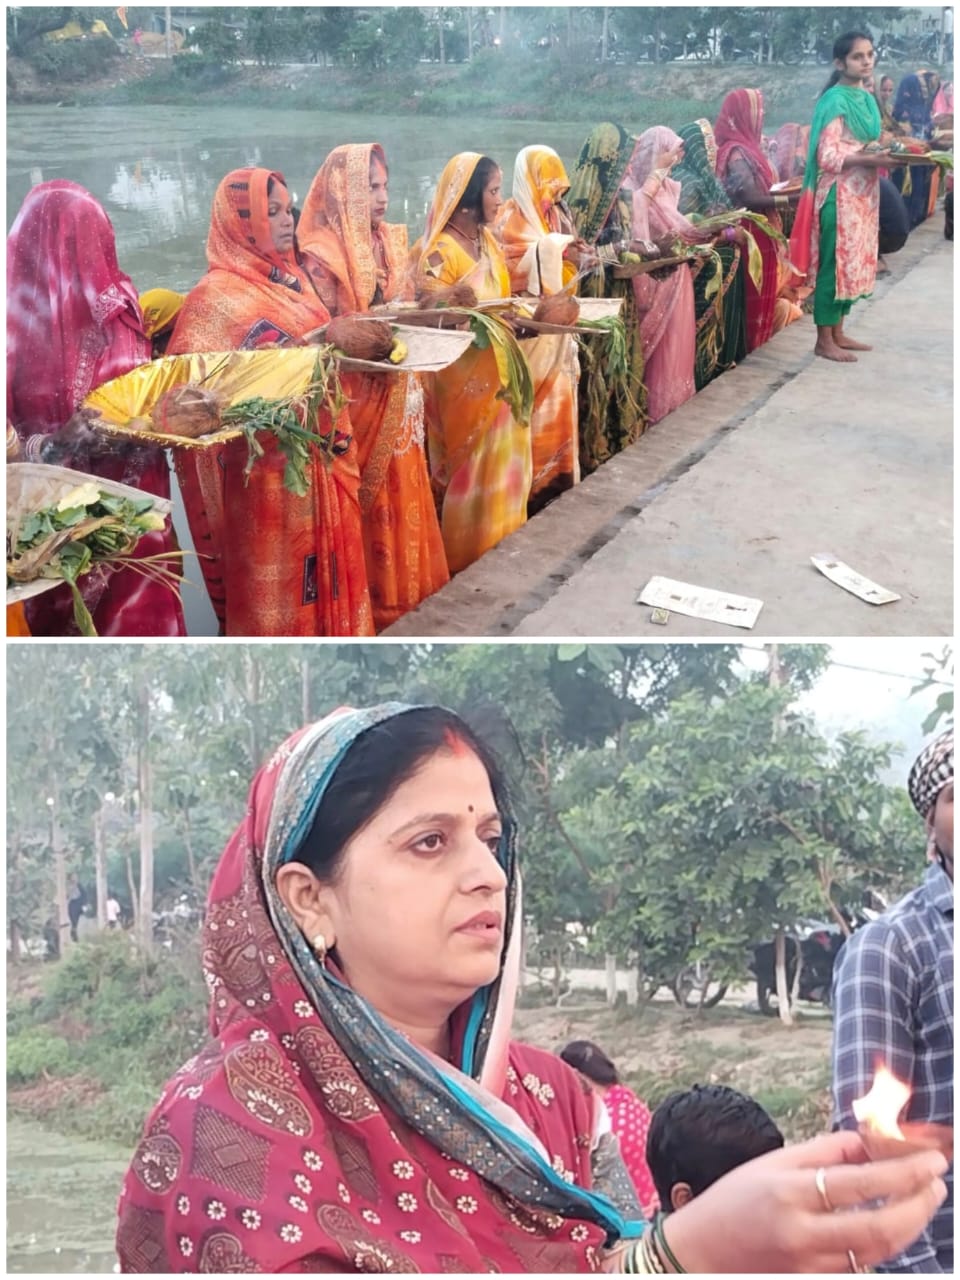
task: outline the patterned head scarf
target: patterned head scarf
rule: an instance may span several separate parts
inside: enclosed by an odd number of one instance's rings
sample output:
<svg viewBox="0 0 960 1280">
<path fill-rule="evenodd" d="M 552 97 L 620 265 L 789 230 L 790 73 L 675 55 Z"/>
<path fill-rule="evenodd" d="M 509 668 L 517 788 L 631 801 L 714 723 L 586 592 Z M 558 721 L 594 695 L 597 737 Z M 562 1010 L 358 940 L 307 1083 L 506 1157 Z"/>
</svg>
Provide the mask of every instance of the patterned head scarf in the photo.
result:
<svg viewBox="0 0 960 1280">
<path fill-rule="evenodd" d="M 933 808 L 942 789 L 953 780 L 953 760 L 954 732 L 952 728 L 943 732 L 922 750 L 911 769 L 908 780 L 908 789 L 912 803 L 921 817 L 926 819 Z"/>
<path fill-rule="evenodd" d="M 534 227 L 539 227 L 543 235 L 557 229 L 551 225 L 550 214 L 556 203 L 570 188 L 570 182 L 562 161 L 556 151 L 549 147 L 533 145 L 520 150 L 516 159 L 512 195 L 525 219 Z"/>
<path fill-rule="evenodd" d="M 606 121 L 593 129 L 582 146 L 567 200 L 580 236 L 589 243 L 595 243 L 614 207 L 628 167 L 637 145 L 637 139 L 627 133 L 621 125 Z"/>
<path fill-rule="evenodd" d="M 642 134 L 628 169 L 627 178 L 634 189 L 633 204 L 633 234 L 637 239 L 648 240 L 672 233 L 695 244 L 698 234 L 695 226 L 678 211 L 682 184 L 672 177 L 664 178 L 652 199 L 644 195 L 641 189 L 654 170 L 658 156 L 680 146 L 682 139 L 672 130 L 663 126 L 654 126 Z"/>
<path fill-rule="evenodd" d="M 291 288 L 296 288 L 297 266 L 294 249 L 281 255 L 275 248 L 268 220 L 269 189 L 272 183 L 286 187 L 286 181 L 282 173 L 261 168 L 244 168 L 227 173 L 215 192 L 206 250 L 210 269 L 221 269 L 258 279 L 265 277 L 275 283 L 288 283 Z"/>
<path fill-rule="evenodd" d="M 374 255 L 370 214 L 370 171 L 374 158 L 387 169 L 385 154 L 379 143 L 342 145 L 331 151 L 314 178 L 303 206 L 297 235 L 301 248 L 315 254 L 337 279 L 344 310 L 365 311 L 371 304 L 379 287 L 384 301 L 394 298 L 401 288 L 407 249 L 405 227 L 383 223 L 380 228 L 387 264 L 386 273 L 380 272 Z"/>
<path fill-rule="evenodd" d="M 728 194 L 717 178 L 715 168 L 717 152 L 716 142 L 711 124 L 707 119 L 699 119 L 694 122 L 683 126 L 679 131 L 679 136 L 684 145 L 684 157 L 674 168 L 672 176 L 681 182 L 680 212 L 684 214 L 695 213 L 706 215 L 732 208 Z"/>
</svg>

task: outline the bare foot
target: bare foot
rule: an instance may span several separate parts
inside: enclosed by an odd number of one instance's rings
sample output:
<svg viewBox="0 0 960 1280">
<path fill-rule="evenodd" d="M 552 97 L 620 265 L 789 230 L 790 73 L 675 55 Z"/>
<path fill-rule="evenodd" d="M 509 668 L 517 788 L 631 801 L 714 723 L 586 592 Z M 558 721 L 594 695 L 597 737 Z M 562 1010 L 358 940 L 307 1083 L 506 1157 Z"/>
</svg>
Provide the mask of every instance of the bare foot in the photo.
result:
<svg viewBox="0 0 960 1280">
<path fill-rule="evenodd" d="M 838 362 L 857 362 L 857 357 L 850 352 L 843 349 L 831 340 L 818 340 L 815 346 L 815 355 Z"/>
<path fill-rule="evenodd" d="M 835 344 L 842 349 L 854 351 L 869 351 L 873 349 L 869 344 L 865 344 L 857 341 L 844 334 L 836 335 L 835 333 L 834 338 Z"/>
</svg>

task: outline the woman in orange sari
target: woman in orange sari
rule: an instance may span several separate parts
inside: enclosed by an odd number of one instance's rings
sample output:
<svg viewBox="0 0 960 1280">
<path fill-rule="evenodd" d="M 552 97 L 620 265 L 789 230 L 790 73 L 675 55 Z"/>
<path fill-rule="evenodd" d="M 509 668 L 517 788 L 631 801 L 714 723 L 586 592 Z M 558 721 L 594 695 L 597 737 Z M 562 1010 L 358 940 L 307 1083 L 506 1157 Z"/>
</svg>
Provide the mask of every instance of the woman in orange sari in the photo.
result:
<svg viewBox="0 0 960 1280">
<path fill-rule="evenodd" d="M 512 198 L 501 208 L 496 229 L 508 266 L 512 293 L 538 296 L 556 294 L 573 279 L 586 246 L 578 240 L 572 220 L 560 205 L 571 184 L 559 155 L 547 146 L 528 146 L 516 158 Z M 535 398 L 531 423 L 532 475 L 529 515 L 542 507 L 552 498 L 580 481 L 577 396 L 579 369 L 577 342 L 573 336 L 545 334 L 522 343 L 533 381 Z"/>
<path fill-rule="evenodd" d="M 423 390 L 417 375 L 344 373 L 343 387 L 351 402 L 351 421 L 357 445 L 360 476 L 359 496 L 368 580 L 376 630 L 384 629 L 450 580 L 426 462 Z M 380 144 L 341 145 L 332 151 L 316 175 L 305 202 L 298 227 L 298 239 L 306 265 L 330 314 L 349 315 L 404 297 L 407 285 L 408 251 L 406 226 L 386 223 L 388 170 Z"/>
<path fill-rule="evenodd" d="M 450 571 L 459 572 L 526 522 L 532 475 L 531 435 L 529 424 L 517 421 L 506 401 L 498 397 L 501 387 L 494 350 L 472 346 L 449 368 L 424 378 L 427 401 L 428 454 L 434 486 L 441 503 L 441 527 Z M 479 301 L 510 296 L 510 277 L 503 254 L 490 228 L 501 206 L 501 171 L 494 161 L 471 151 L 455 155 L 444 168 L 429 212 L 424 235 L 412 252 L 419 297 L 441 296 L 458 284 L 470 285 Z"/>
<path fill-rule="evenodd" d="M 372 635 L 373 625 L 364 558 L 358 494 L 360 473 L 347 410 L 333 424 L 320 422 L 325 434 L 335 430 L 337 455 L 331 467 L 312 449 L 307 496 L 295 497 L 283 487 L 284 458 L 274 438 L 260 436 L 266 455 L 257 460 L 247 483 L 243 475 L 248 447 L 241 437 L 216 450 L 177 452 L 177 469 L 191 529 L 212 603 L 225 635 Z M 330 317 L 296 251 L 290 200 L 282 174 L 262 168 L 245 168 L 228 173 L 215 193 L 207 251 L 209 270 L 184 303 L 168 348 L 170 353 L 211 352 L 294 344 L 306 333 L 327 323 Z"/>
</svg>

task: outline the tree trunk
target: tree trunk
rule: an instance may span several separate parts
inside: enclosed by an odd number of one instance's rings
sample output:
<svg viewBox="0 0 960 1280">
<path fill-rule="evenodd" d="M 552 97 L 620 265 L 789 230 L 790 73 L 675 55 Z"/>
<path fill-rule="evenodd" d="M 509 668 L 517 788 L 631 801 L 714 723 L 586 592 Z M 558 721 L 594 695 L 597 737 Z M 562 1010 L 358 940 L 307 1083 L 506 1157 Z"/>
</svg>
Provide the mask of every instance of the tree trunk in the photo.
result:
<svg viewBox="0 0 960 1280">
<path fill-rule="evenodd" d="M 185 806 L 183 810 L 184 828 L 184 843 L 187 856 L 190 881 L 194 892 L 202 902 L 203 895 L 196 864 L 194 849 L 192 843 L 192 832 L 190 822 L 189 806 Z"/>
<path fill-rule="evenodd" d="M 11 916 L 8 919 L 8 930 L 11 946 L 9 957 L 10 962 L 14 964 L 20 963 L 21 957 L 21 931 L 18 921 Z"/>
<path fill-rule="evenodd" d="M 260 768 L 262 758 L 259 703 L 260 699 L 260 672 L 258 662 L 248 648 L 244 648 L 245 697 L 247 705 L 248 727 L 248 736 L 251 768 L 254 773 Z"/>
<path fill-rule="evenodd" d="M 441 7 L 437 9 L 438 30 L 439 60 L 441 65 L 445 65 L 445 45 L 444 32 L 443 11 Z"/>
<path fill-rule="evenodd" d="M 617 957 L 614 953 L 606 952 L 605 959 L 606 996 L 607 1004 L 611 1007 L 615 1007 L 617 1000 Z"/>
<path fill-rule="evenodd" d="M 132 859 L 128 845 L 125 851 L 125 859 L 127 874 L 127 879 L 133 915 L 133 928 L 135 933 L 139 933 L 139 921 L 138 894 L 134 875 Z"/>
<path fill-rule="evenodd" d="M 506 6 L 500 6 L 499 25 L 499 40 L 500 46 L 502 49 L 504 44 L 506 15 Z"/>
<path fill-rule="evenodd" d="M 775 937 L 775 963 L 776 983 L 780 1020 L 787 1026 L 793 1026 L 793 1015 L 788 993 L 786 977 L 785 944 L 785 934 L 782 926 L 778 926 Z"/>
<path fill-rule="evenodd" d="M 152 798 L 152 768 L 149 751 L 150 737 L 150 687 L 144 682 L 139 691 L 139 720 L 138 783 L 140 851 L 139 934 L 143 948 L 148 951 L 153 948 L 154 864 Z"/>
<path fill-rule="evenodd" d="M 108 893 L 107 880 L 103 801 L 101 807 L 95 815 L 93 821 L 93 838 L 95 869 L 95 882 L 97 925 L 102 932 L 107 926 L 106 904 Z"/>
<path fill-rule="evenodd" d="M 165 55 L 167 59 L 171 59 L 173 55 L 172 9 L 171 6 L 165 6 Z"/>
<path fill-rule="evenodd" d="M 301 724 L 305 726 L 311 722 L 310 679 L 309 662 L 307 658 L 302 658 L 300 665 L 301 695 Z"/>
<path fill-rule="evenodd" d="M 64 955 L 71 942 L 69 915 L 67 905 L 66 867 L 60 827 L 57 814 L 59 799 L 58 790 L 54 782 L 53 791 L 54 804 L 51 808 L 51 846 L 54 864 L 56 904 L 60 945 L 60 955 Z"/>
<path fill-rule="evenodd" d="M 626 976 L 626 1002 L 628 1007 L 635 1008 L 639 1005 L 639 976 L 637 966 L 634 964 L 628 968 Z"/>
<path fill-rule="evenodd" d="M 474 48 L 473 21 L 473 13 L 472 6 L 467 6 L 466 11 L 467 32 L 468 44 L 468 62 L 472 62 L 473 58 Z"/>
<path fill-rule="evenodd" d="M 802 947 L 798 941 L 796 952 L 796 964 L 794 977 L 791 986 L 790 997 L 791 1009 L 796 1008 L 799 997 L 800 980 L 803 966 L 803 958 Z"/>
<path fill-rule="evenodd" d="M 609 31 L 609 7 L 603 7 L 601 35 L 601 63 L 605 65 L 608 57 Z"/>
</svg>

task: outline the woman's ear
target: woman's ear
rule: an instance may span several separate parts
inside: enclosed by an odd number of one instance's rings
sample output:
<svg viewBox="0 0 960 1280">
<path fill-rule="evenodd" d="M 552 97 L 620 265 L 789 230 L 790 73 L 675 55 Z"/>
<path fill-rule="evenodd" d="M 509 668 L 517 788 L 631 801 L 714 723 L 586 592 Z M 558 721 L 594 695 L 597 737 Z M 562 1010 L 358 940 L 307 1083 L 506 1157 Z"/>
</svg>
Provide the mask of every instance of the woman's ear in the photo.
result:
<svg viewBox="0 0 960 1280">
<path fill-rule="evenodd" d="M 322 884 L 308 866 L 298 862 L 289 862 L 280 867 L 276 874 L 276 886 L 281 899 L 300 930 L 311 944 L 315 936 L 323 934 L 328 951 L 335 943 L 335 932 L 329 908 L 329 887 Z"/>
</svg>

